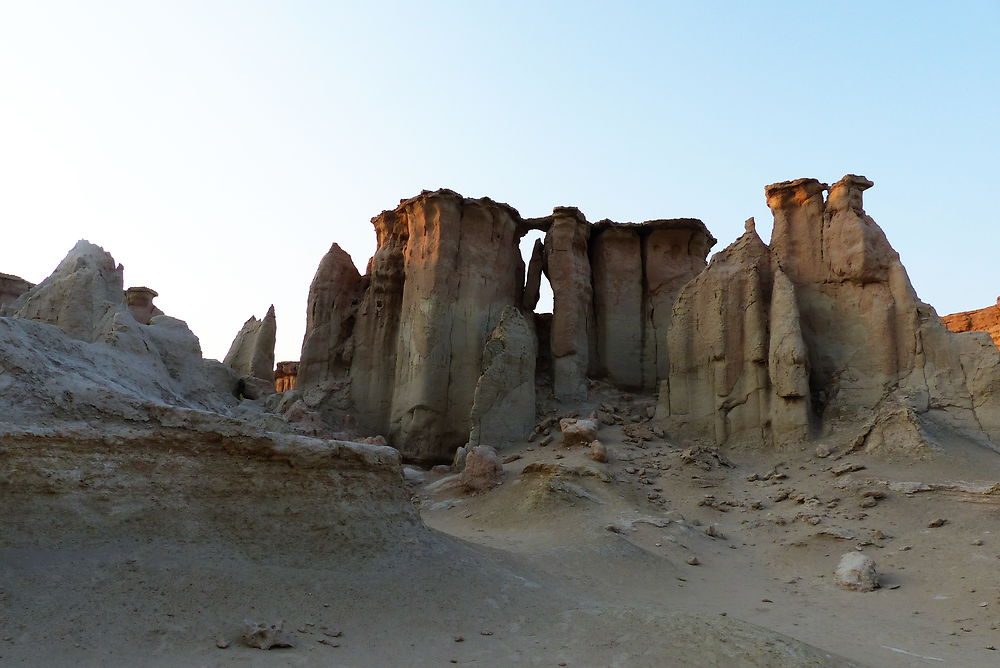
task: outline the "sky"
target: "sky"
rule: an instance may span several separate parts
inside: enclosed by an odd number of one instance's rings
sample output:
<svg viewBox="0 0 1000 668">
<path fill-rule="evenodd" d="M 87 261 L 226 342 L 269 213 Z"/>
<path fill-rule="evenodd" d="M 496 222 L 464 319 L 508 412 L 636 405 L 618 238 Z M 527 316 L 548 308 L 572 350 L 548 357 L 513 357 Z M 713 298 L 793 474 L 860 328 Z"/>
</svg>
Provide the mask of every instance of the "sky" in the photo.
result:
<svg viewBox="0 0 1000 668">
<path fill-rule="evenodd" d="M 763 199 L 764 185 L 805 176 L 831 183 L 850 172 L 875 181 L 864 204 L 900 253 L 919 295 L 942 314 L 992 305 L 1000 293 L 997 265 L 1000 216 L 995 202 L 1000 168 L 1000 0 L 960 2 L 583 2 L 354 2 L 161 0 L 67 2 L 0 0 L 0 270 L 37 282 L 46 277 L 79 238 L 100 244 L 125 266 L 125 285 L 148 285 L 159 292 L 158 307 L 192 326 L 207 357 L 222 358 L 244 321 L 275 304 L 278 321 L 277 359 L 299 359 L 308 287 L 320 259 L 333 241 L 349 252 L 362 272 L 376 244 L 370 218 L 425 189 L 445 188 L 509 203 L 527 217 L 546 215 L 556 205 L 576 205 L 592 220 L 634 221 L 678 217 L 701 217 L 724 247 L 742 233 L 744 219 L 754 215 L 766 240 L 771 218 Z"/>
</svg>

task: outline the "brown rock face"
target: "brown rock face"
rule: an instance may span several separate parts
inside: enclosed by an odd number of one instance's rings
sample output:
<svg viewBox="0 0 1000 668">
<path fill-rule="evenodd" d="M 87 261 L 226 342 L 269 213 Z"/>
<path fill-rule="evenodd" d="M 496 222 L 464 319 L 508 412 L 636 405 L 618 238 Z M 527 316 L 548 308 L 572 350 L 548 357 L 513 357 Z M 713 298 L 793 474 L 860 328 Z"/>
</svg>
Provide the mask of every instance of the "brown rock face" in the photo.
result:
<svg viewBox="0 0 1000 668">
<path fill-rule="evenodd" d="M 153 299 L 158 296 L 157 292 L 147 287 L 141 286 L 139 287 L 131 287 L 126 290 L 126 301 L 130 311 L 137 322 L 148 325 L 153 317 L 165 314 L 153 304 Z"/>
<path fill-rule="evenodd" d="M 598 375 L 605 376 L 617 385 L 632 388 L 654 389 L 659 381 L 668 378 L 669 362 L 666 340 L 676 296 L 685 284 L 704 269 L 708 252 L 716 241 L 701 221 L 693 219 L 647 221 L 641 224 L 625 224 L 603 221 L 595 224 L 590 243 L 595 310 Z"/>
<path fill-rule="evenodd" d="M 233 342 L 223 362 L 241 375 L 274 382 L 274 351 L 276 335 L 276 320 L 273 304 L 262 321 L 253 316 L 245 323 Z"/>
<path fill-rule="evenodd" d="M 814 436 L 869 449 L 921 448 L 933 441 L 929 434 L 948 430 L 978 441 L 988 440 L 1000 415 L 996 388 L 1000 386 L 997 351 L 984 349 L 982 340 L 951 338 L 930 307 L 918 300 L 898 257 L 875 222 L 862 210 L 862 192 L 873 184 L 863 177 L 850 175 L 830 188 L 810 178 L 767 186 L 766 196 L 775 218 L 771 246 L 764 245 L 749 224 L 747 233 L 715 258 L 704 273 L 684 287 L 677 301 L 669 337 L 670 378 L 662 393 L 658 416 L 667 428 L 721 443 L 794 444 Z"/>
<path fill-rule="evenodd" d="M 750 219 L 745 234 L 713 258 L 709 268 L 682 290 L 674 310 L 674 321 L 668 339 L 672 372 L 661 394 L 661 414 L 670 414 L 672 429 L 692 438 L 706 438 L 719 443 L 772 441 L 771 425 L 774 417 L 785 426 L 775 434 L 784 441 L 808 437 L 808 379 L 794 295 L 788 277 L 774 267 L 771 249 L 760 239 Z"/>
<path fill-rule="evenodd" d="M 357 282 L 358 293 L 350 291 L 352 278 L 332 281 L 332 295 L 358 295 L 350 343 L 349 369 L 312 352 L 333 338 L 308 327 L 298 387 L 308 394 L 337 375 L 350 378 L 350 396 L 359 427 L 374 433 L 386 433 L 409 459 L 442 462 L 468 440 L 472 407 L 482 369 L 484 345 L 507 307 L 521 304 L 524 268 L 517 244 L 525 230 L 519 215 L 511 208 L 488 199 L 469 199 L 447 190 L 424 193 L 373 219 L 379 243 L 366 277 Z M 332 319 L 345 324 L 351 317 L 338 300 Z"/>
<path fill-rule="evenodd" d="M 587 377 L 592 357 L 591 348 L 595 343 L 595 321 L 593 309 L 593 291 L 588 246 L 591 227 L 579 210 L 572 207 L 556 207 L 544 241 L 545 267 L 552 289 L 554 304 L 550 340 L 553 363 L 553 395 L 560 400 L 579 400 L 587 397 Z"/>
<path fill-rule="evenodd" d="M 275 391 L 280 393 L 291 390 L 296 389 L 298 372 L 299 372 L 299 362 L 295 361 L 284 361 L 276 363 L 275 374 Z"/>
<path fill-rule="evenodd" d="M 949 330 L 956 333 L 979 331 L 988 333 L 996 346 L 1000 349 L 1000 297 L 998 297 L 997 304 L 981 309 L 942 316 L 942 321 Z"/>
<path fill-rule="evenodd" d="M 482 444 L 498 446 L 521 440 L 529 434 L 536 422 L 536 380 L 537 338 L 528 316 L 516 307 L 506 307 L 500 322 L 490 335 L 483 352 L 482 371 L 478 380 L 470 416 L 471 428 L 468 444 L 473 447 Z"/>
<path fill-rule="evenodd" d="M 308 298 L 306 333 L 303 343 L 302 360 L 309 360 L 303 367 L 295 366 L 301 375 L 296 382 L 308 387 L 320 386 L 325 379 L 343 376 L 349 371 L 353 357 L 352 337 L 357 309 L 364 283 L 350 256 L 334 243 L 322 259 L 310 287 Z"/>
<path fill-rule="evenodd" d="M 354 420 L 362 431 L 387 434 L 409 460 L 448 461 L 459 446 L 498 445 L 522 438 L 535 422 L 535 380 L 551 381 L 552 395 L 563 402 L 586 399 L 589 377 L 604 376 L 623 386 L 652 388 L 661 377 L 657 367 L 666 368 L 667 350 L 663 344 L 673 300 L 682 285 L 703 267 L 708 250 L 715 241 L 700 221 L 685 219 L 622 225 L 608 221 L 594 226 L 574 207 L 556 207 L 551 216 L 524 221 L 514 209 L 487 199 L 469 199 L 447 190 L 424 193 L 373 219 L 379 244 L 363 278 L 336 244 L 324 258 L 310 289 L 308 323 L 297 385 L 308 403 L 331 419 Z M 550 320 L 534 317 L 543 273 L 551 283 L 555 304 Z M 526 276 L 518 242 L 530 228 L 545 232 L 545 238 L 534 245 Z"/>
</svg>

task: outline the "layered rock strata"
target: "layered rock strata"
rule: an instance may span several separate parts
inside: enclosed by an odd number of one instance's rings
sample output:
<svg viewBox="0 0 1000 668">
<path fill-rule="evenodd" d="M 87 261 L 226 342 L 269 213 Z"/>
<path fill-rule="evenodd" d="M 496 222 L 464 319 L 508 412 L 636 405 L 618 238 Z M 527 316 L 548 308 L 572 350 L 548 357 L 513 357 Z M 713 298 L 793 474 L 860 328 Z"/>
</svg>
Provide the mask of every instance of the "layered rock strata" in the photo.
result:
<svg viewBox="0 0 1000 668">
<path fill-rule="evenodd" d="M 223 362 L 241 375 L 260 379 L 273 383 L 274 377 L 276 330 L 276 318 L 273 304 L 261 321 L 253 316 L 246 321 L 234 340 Z"/>
<path fill-rule="evenodd" d="M 930 306 L 918 300 L 898 256 L 875 221 L 864 212 L 861 193 L 873 184 L 863 177 L 848 175 L 831 187 L 809 178 L 767 186 L 766 195 L 775 220 L 770 247 L 762 242 L 750 224 L 745 235 L 716 257 L 704 272 L 680 291 L 669 336 L 670 376 L 661 393 L 657 416 L 664 427 L 675 434 L 732 444 L 792 445 L 814 437 L 869 450 L 921 448 L 935 440 L 932 434 L 952 433 L 987 444 L 1000 425 L 1000 354 L 981 337 L 951 337 Z"/>
<path fill-rule="evenodd" d="M 975 331 L 985 332 L 989 334 L 996 346 L 1000 349 L 1000 297 L 998 297 L 996 305 L 976 310 L 963 312 L 942 316 L 942 321 L 949 330 L 956 333 Z"/>
<path fill-rule="evenodd" d="M 283 416 L 267 412 L 263 403 L 239 402 L 235 394 L 239 377 L 221 362 L 202 359 L 198 340 L 180 320 L 158 315 L 147 325 L 139 325 L 126 305 L 120 268 L 102 248 L 80 241 L 54 274 L 19 299 L 15 317 L 0 317 L 0 472 L 0 507 L 17 510 L 0 514 L 0 530 L 6 550 L 62 549 L 69 544 L 76 551 L 109 544 L 139 544 L 185 550 L 221 547 L 242 559 L 294 564 L 306 557 L 342 560 L 421 543 L 426 534 L 403 487 L 399 452 L 389 448 L 302 436 Z"/>
</svg>

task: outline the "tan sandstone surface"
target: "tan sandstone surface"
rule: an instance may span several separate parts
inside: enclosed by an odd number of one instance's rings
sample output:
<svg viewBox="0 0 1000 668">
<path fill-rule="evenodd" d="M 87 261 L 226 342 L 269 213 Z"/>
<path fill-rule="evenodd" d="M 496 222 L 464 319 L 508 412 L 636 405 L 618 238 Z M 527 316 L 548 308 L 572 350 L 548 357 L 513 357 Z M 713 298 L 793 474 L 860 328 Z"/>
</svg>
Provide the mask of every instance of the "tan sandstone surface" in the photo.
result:
<svg viewBox="0 0 1000 668">
<path fill-rule="evenodd" d="M 238 335 L 229 364 L 203 359 L 198 339 L 182 320 L 150 312 L 144 289 L 123 290 L 124 268 L 102 249 L 82 240 L 48 279 L 16 296 L 0 318 L 0 665 L 29 666 L 795 666 L 994 666 L 1000 644 L 1000 465 L 1000 353 L 983 333 L 952 334 L 914 292 L 898 255 L 861 204 L 869 180 L 850 174 L 831 187 L 810 178 L 775 184 L 765 190 L 776 224 L 767 244 L 748 220 L 745 234 L 706 262 L 715 239 L 697 219 L 591 223 L 574 207 L 556 207 L 550 216 L 524 219 L 510 206 L 445 190 L 423 192 L 373 219 L 379 246 L 363 276 L 336 243 L 324 257 L 309 290 L 307 329 L 295 386 L 274 393 L 273 371 L 273 313 Z M 553 314 L 535 314 L 543 275 L 554 289 Z M 525 264 L 517 244 L 531 229 L 545 232 Z"/>
</svg>

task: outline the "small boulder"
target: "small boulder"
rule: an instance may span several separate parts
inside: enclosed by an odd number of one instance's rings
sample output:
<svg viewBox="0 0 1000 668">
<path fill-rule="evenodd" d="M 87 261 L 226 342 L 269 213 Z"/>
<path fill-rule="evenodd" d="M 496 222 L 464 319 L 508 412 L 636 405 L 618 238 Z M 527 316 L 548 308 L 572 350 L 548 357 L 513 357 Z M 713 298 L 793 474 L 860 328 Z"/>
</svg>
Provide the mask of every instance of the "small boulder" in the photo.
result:
<svg viewBox="0 0 1000 668">
<path fill-rule="evenodd" d="M 294 637 L 283 630 L 283 622 L 271 625 L 245 620 L 245 628 L 242 638 L 248 646 L 264 650 L 275 648 L 285 648 L 294 647 Z"/>
<path fill-rule="evenodd" d="M 562 445 L 568 447 L 579 445 L 588 445 L 597 439 L 598 426 L 598 422 L 594 419 L 587 418 L 583 419 L 569 418 L 564 418 L 560 420 L 560 427 L 563 437 Z"/>
<path fill-rule="evenodd" d="M 456 450 L 451 467 L 451 471 L 456 472 L 461 472 L 465 467 L 466 459 L 469 449 L 468 443 L 466 446 L 461 446 Z"/>
<path fill-rule="evenodd" d="M 607 447 L 598 440 L 594 440 L 589 447 L 590 448 L 589 457 L 597 462 L 604 463 L 608 463 L 608 452 Z"/>
<path fill-rule="evenodd" d="M 381 435 L 371 436 L 362 438 L 357 441 L 358 443 L 371 445 L 384 446 L 388 445 L 387 439 Z"/>
<path fill-rule="evenodd" d="M 252 376 L 244 376 L 240 378 L 238 392 L 241 397 L 252 400 L 266 399 L 270 395 L 275 394 L 275 388 L 272 381 L 267 380 Z"/>
<path fill-rule="evenodd" d="M 472 448 L 467 454 L 465 460 L 465 466 L 458 478 L 459 484 L 468 491 L 476 492 L 488 490 L 504 482 L 504 470 L 497 453 L 492 447 L 480 445 Z"/>
<path fill-rule="evenodd" d="M 864 592 L 869 592 L 879 587 L 877 568 L 874 559 L 860 552 L 850 552 L 843 555 L 835 571 L 835 582 L 841 587 L 855 591 Z"/>
</svg>

